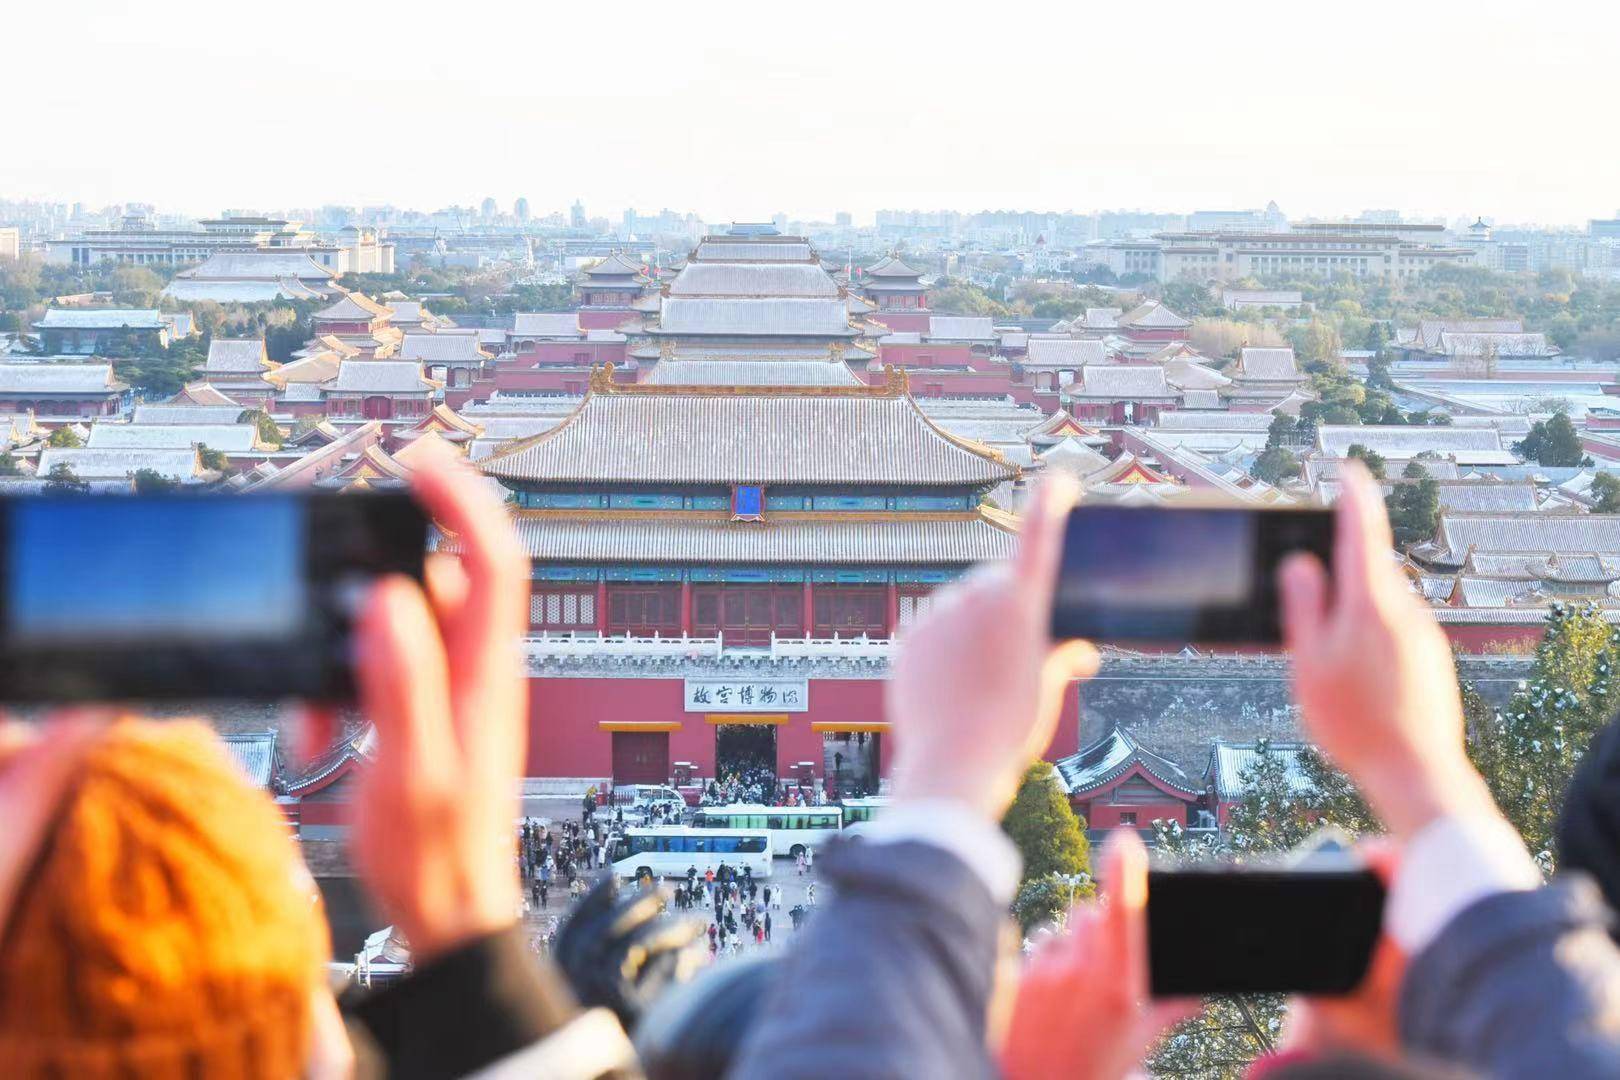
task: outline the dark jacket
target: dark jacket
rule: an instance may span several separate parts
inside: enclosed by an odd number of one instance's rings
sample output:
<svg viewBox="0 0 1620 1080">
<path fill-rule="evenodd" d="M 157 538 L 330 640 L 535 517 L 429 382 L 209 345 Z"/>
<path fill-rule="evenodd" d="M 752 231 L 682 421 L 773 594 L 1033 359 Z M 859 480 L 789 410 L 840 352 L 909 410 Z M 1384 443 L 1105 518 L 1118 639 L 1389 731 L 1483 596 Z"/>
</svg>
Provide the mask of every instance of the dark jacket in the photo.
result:
<svg viewBox="0 0 1620 1080">
<path fill-rule="evenodd" d="M 821 868 L 832 886 L 832 898 L 794 942 L 757 1023 L 729 1076 L 769 1078 L 950 1077 L 990 1077 L 996 1071 L 986 1044 L 987 1013 L 1006 913 L 970 869 L 946 851 L 923 843 L 842 843 L 831 845 Z"/>
<path fill-rule="evenodd" d="M 1488 1076 L 1567 1080 L 1620 1077 L 1620 954 L 1608 936 L 1609 914 L 1598 891 L 1584 877 L 1574 875 L 1541 890 L 1493 895 L 1474 903 L 1453 919 L 1430 945 L 1412 958 L 1401 991 L 1399 1019 L 1403 1043 L 1415 1053 L 1467 1066 Z"/>
</svg>

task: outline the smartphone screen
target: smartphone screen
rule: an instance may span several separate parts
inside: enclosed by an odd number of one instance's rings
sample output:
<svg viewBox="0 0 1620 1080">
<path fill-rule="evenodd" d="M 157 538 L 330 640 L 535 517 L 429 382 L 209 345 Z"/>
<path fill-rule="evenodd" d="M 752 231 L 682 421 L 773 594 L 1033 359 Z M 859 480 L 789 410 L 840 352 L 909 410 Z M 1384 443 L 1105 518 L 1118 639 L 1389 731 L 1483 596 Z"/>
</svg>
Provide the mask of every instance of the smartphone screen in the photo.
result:
<svg viewBox="0 0 1620 1080">
<path fill-rule="evenodd" d="M 1147 912 L 1151 993 L 1159 998 L 1220 993 L 1273 993 L 1344 994 L 1356 988 L 1365 976 L 1381 929 L 1385 890 L 1377 875 L 1369 870 L 1264 870 L 1228 868 L 1149 872 Z"/>
<path fill-rule="evenodd" d="M 1114 641 L 1275 643 L 1281 638 L 1275 573 L 1282 560 L 1293 551 L 1309 551 L 1331 567 L 1333 522 L 1328 510 L 1278 510 L 1214 507 L 1126 507 L 1105 505 L 1079 505 L 1068 518 L 1052 616 L 1053 637 Z"/>
<path fill-rule="evenodd" d="M 427 521 L 403 493 L 266 495 L 36 496 L 0 500 L 0 698 L 17 701 L 205 699 L 209 698 L 346 700 L 351 697 L 350 638 L 354 617 L 367 585 L 382 573 L 403 573 L 420 579 Z"/>
</svg>

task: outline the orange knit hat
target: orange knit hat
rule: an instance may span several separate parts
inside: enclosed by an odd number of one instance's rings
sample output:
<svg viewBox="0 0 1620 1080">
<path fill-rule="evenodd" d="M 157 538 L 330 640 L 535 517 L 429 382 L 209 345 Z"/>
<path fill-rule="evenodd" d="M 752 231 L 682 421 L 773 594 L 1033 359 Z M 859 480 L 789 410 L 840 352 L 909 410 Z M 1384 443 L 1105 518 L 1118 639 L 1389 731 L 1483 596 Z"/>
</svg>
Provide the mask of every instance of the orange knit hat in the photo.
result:
<svg viewBox="0 0 1620 1080">
<path fill-rule="evenodd" d="M 283 1080 L 299 1075 L 308 1049 L 311 999 L 329 952 L 324 920 L 283 819 L 265 793 L 252 789 L 208 727 L 194 722 L 126 722 L 113 725 L 89 752 L 0 941 L 0 1075 L 102 1078 L 247 1077 Z"/>
</svg>

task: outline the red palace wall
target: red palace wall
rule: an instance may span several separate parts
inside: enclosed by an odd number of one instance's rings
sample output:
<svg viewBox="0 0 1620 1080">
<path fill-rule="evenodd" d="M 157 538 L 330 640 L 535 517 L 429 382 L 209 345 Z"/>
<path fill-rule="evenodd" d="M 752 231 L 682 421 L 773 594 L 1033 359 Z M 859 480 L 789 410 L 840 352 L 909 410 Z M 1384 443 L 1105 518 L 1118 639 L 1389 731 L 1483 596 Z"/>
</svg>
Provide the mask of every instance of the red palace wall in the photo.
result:
<svg viewBox="0 0 1620 1080">
<path fill-rule="evenodd" d="M 970 346 L 963 344 L 880 344 L 880 363 L 900 367 L 957 368 L 970 368 L 975 366 Z"/>
<path fill-rule="evenodd" d="M 927 333 L 930 328 L 931 313 L 925 310 L 901 311 L 877 310 L 865 316 L 868 320 L 880 322 L 897 332 L 910 332 Z"/>
<path fill-rule="evenodd" d="M 685 711 L 682 679 L 538 678 L 529 680 L 530 736 L 526 775 L 533 777 L 600 777 L 612 773 L 612 733 L 601 728 L 602 723 L 676 723 L 680 727 L 670 732 L 669 760 L 693 762 L 700 776 L 712 777 L 715 765 L 715 733 L 705 714 Z M 814 722 L 869 723 L 883 721 L 884 680 L 811 680 L 808 711 L 788 714 L 787 723 L 777 726 L 777 768 L 785 776 L 798 761 L 814 761 L 818 777 L 822 775 L 823 734 L 812 729 Z M 1078 751 L 1079 700 L 1077 683 L 1065 693 L 1057 735 L 1047 756 L 1052 759 Z M 884 773 L 888 773 L 894 747 L 886 733 L 879 762 Z"/>
<path fill-rule="evenodd" d="M 1176 799 L 1167 798 L 1162 801 L 1124 804 L 1111 804 L 1104 802 L 1095 802 L 1076 806 L 1077 811 L 1085 818 L 1087 829 L 1111 829 L 1122 825 L 1121 815 L 1128 812 L 1137 814 L 1134 827 L 1146 829 L 1155 820 L 1173 821 L 1187 827 L 1187 803 Z"/>
<path fill-rule="evenodd" d="M 634 312 L 627 309 L 600 309 L 580 308 L 577 313 L 579 326 L 583 329 L 614 329 L 634 316 Z"/>
<path fill-rule="evenodd" d="M 542 342 L 520 342 L 515 345 L 515 358 L 502 363 L 517 366 L 548 365 L 585 365 L 598 366 L 604 363 L 623 364 L 627 347 L 626 342 L 546 341 Z"/>
</svg>

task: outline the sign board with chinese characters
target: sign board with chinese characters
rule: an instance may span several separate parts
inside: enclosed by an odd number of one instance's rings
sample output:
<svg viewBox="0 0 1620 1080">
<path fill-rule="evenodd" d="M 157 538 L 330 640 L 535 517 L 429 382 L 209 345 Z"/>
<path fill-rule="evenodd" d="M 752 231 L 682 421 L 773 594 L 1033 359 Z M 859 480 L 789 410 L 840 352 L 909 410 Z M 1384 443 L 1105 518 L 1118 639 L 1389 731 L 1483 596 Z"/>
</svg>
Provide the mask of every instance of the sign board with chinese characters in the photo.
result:
<svg viewBox="0 0 1620 1080">
<path fill-rule="evenodd" d="M 684 684 L 685 711 L 705 713 L 777 713 L 806 711 L 808 707 L 808 680 L 738 679 L 685 679 Z"/>
</svg>

